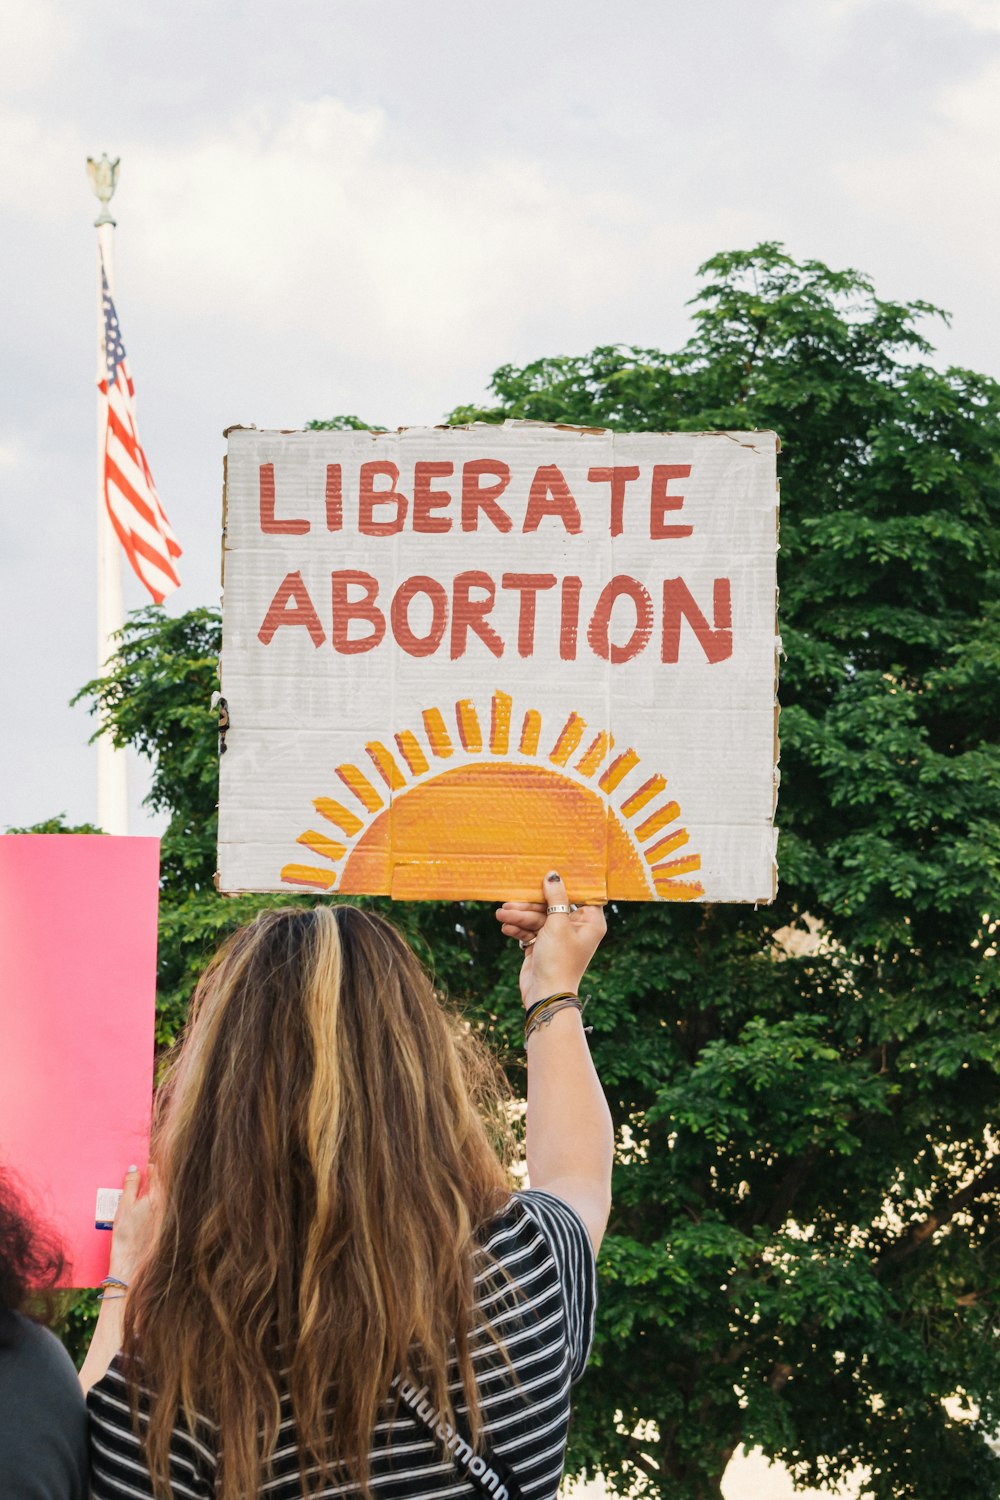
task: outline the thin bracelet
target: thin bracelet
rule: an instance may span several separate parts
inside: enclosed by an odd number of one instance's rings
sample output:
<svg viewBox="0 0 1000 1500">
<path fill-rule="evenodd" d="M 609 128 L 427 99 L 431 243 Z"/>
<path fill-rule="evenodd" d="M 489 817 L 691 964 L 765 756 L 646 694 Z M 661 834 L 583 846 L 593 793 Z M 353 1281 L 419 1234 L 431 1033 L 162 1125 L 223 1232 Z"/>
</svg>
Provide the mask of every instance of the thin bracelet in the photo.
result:
<svg viewBox="0 0 1000 1500">
<path fill-rule="evenodd" d="M 550 1002 L 563 999 L 579 1000 L 579 996 L 574 992 L 559 992 L 547 996 L 533 1003 L 526 1011 L 524 1017 L 524 1024 L 526 1028 L 534 1015 Z"/>
<path fill-rule="evenodd" d="M 530 1014 L 526 1017 L 524 1025 L 524 1035 L 526 1040 L 529 1033 L 559 1007 L 563 1005 L 576 1005 L 582 1009 L 582 1004 L 577 996 L 554 996 L 547 998 L 545 1002 L 533 1008 Z"/>
<path fill-rule="evenodd" d="M 556 1013 L 565 1009 L 573 1009 L 582 1015 L 584 1004 L 577 1000 L 566 999 L 553 1005 L 542 1014 L 538 1015 L 525 1030 L 525 1043 L 534 1032 L 543 1026 L 547 1026 Z M 589 1032 L 593 1029 L 585 1026 L 584 1030 Z"/>
<path fill-rule="evenodd" d="M 98 1296 L 97 1300 L 101 1301 L 108 1300 L 118 1300 L 123 1299 L 128 1290 L 128 1284 L 119 1278 L 109 1275 L 102 1280 L 97 1289 Z M 120 1292 L 115 1292 L 113 1288 L 120 1288 Z"/>
<path fill-rule="evenodd" d="M 550 1008 L 563 1001 L 578 1003 L 583 1009 L 589 1001 L 572 992 L 560 992 L 546 997 L 532 1005 L 525 1014 L 523 1023 L 525 1028 L 529 1027 L 536 1018 L 547 1013 Z"/>
</svg>

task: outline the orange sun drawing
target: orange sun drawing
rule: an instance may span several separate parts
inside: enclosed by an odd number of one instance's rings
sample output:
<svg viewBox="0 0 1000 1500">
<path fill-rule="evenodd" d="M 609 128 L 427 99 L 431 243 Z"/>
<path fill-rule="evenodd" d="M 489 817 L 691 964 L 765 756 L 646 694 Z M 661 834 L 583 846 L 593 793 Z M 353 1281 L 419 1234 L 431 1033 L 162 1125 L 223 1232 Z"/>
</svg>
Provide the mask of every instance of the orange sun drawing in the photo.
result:
<svg viewBox="0 0 1000 1500">
<path fill-rule="evenodd" d="M 391 895 L 401 899 L 536 899 L 542 871 L 555 864 L 576 900 L 691 900 L 705 896 L 701 882 L 686 878 L 701 868 L 698 853 L 676 854 L 689 842 L 677 802 L 666 797 L 667 778 L 658 772 L 643 779 L 638 752 L 630 748 L 615 754 L 613 738 L 603 731 L 587 739 L 585 719 L 572 712 L 550 740 L 537 710 L 527 709 L 517 732 L 511 695 L 496 690 L 491 697 L 488 726 L 470 698 L 456 702 L 453 731 L 438 708 L 424 709 L 422 733 L 407 729 L 394 735 L 394 749 L 377 740 L 364 745 L 369 764 L 340 764 L 334 769 L 347 795 L 345 802 L 321 794 L 314 801 L 315 810 L 336 833 L 307 828 L 296 841 L 323 863 L 287 863 L 279 873 L 282 884 L 314 890 Z M 460 765 L 446 766 L 456 752 L 464 752 Z"/>
</svg>

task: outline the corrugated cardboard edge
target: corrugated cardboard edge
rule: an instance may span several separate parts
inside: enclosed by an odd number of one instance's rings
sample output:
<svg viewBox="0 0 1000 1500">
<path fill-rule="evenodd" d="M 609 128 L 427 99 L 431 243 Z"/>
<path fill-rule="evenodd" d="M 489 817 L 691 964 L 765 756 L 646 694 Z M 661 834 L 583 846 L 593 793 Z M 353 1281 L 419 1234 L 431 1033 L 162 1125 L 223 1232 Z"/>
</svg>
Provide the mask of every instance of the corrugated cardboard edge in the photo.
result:
<svg viewBox="0 0 1000 1500">
<path fill-rule="evenodd" d="M 365 435 L 374 439 L 394 437 L 408 432 L 453 431 L 458 432 L 481 431 L 502 431 L 506 429 L 536 429 L 598 436 L 663 437 L 692 437 L 725 439 L 757 451 L 755 443 L 741 443 L 734 430 L 680 430 L 668 429 L 621 433 L 615 429 L 544 421 L 536 419 L 507 418 L 501 423 L 487 422 L 479 420 L 463 423 L 424 423 L 404 424 L 392 429 L 345 429 L 340 435 Z M 262 436 L 302 436 L 331 437 L 332 429 L 284 429 L 258 428 L 256 424 L 235 423 L 223 429 L 223 437 L 227 439 L 231 433 L 245 431 L 257 432 Z M 773 429 L 748 428 L 744 431 L 774 440 L 776 455 L 781 453 L 780 437 Z"/>
<path fill-rule="evenodd" d="M 281 884 L 247 887 L 221 887 L 220 874 L 216 870 L 213 881 L 216 891 L 225 898 L 249 895 L 283 895 L 289 897 L 313 896 L 320 900 L 327 894 L 332 900 L 356 899 L 359 895 L 388 897 L 392 899 L 402 899 L 411 904 L 422 902 L 449 902 L 474 900 L 495 904 L 504 900 L 537 900 L 537 888 L 507 889 L 499 894 L 470 896 L 466 887 L 451 894 L 438 894 L 428 897 L 393 898 L 391 890 L 343 893 L 333 889 L 327 893 Z M 771 904 L 774 895 L 727 897 L 716 900 L 694 900 L 687 904 L 694 907 L 731 906 L 740 905 L 754 908 Z M 634 903 L 652 906 L 666 906 L 674 904 L 651 896 L 648 900 Z M 630 899 L 613 895 L 605 899 L 615 904 L 633 904 Z"/>
</svg>

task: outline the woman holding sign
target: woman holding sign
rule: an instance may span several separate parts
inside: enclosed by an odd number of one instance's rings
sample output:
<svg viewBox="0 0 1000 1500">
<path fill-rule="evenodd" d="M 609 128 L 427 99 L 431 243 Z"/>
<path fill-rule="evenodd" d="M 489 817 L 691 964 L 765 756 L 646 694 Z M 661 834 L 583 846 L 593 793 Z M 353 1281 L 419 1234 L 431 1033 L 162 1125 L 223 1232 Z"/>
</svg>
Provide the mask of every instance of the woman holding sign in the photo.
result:
<svg viewBox="0 0 1000 1500">
<path fill-rule="evenodd" d="M 81 1379 L 91 1392 L 93 1496 L 328 1496 L 349 1489 L 388 1500 L 433 1495 L 508 1500 L 554 1497 L 561 1477 L 572 1382 L 584 1372 L 596 1297 L 594 1258 L 608 1214 L 613 1128 L 583 1034 L 578 986 L 606 927 L 600 908 L 572 908 L 558 874 L 545 878 L 542 904 L 509 903 L 496 913 L 506 934 L 521 939 L 528 1074 L 527 1156 L 532 1188 L 515 1194 L 496 1148 L 509 1133 L 495 1066 L 465 1025 L 442 1009 L 428 977 L 396 930 L 378 917 L 348 906 L 264 912 L 231 939 L 200 981 L 188 1032 L 160 1099 L 155 1220 L 143 1250 L 149 1202 L 128 1178 L 113 1247 L 113 1276 Z"/>
</svg>

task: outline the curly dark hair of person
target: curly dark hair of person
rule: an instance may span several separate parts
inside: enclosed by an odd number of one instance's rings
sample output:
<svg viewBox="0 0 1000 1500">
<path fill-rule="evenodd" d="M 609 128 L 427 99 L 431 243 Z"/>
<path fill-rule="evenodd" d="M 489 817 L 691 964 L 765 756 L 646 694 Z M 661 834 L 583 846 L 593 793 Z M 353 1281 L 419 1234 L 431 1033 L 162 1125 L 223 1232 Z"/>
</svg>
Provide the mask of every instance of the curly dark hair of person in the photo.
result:
<svg viewBox="0 0 1000 1500">
<path fill-rule="evenodd" d="M 50 1298 L 64 1269 L 65 1259 L 59 1240 L 49 1227 L 37 1221 L 28 1208 L 23 1192 L 10 1172 L 0 1167 L 0 1342 L 5 1342 L 12 1322 L 7 1314 L 23 1312 L 30 1316 L 46 1316 L 50 1310 Z"/>
</svg>

